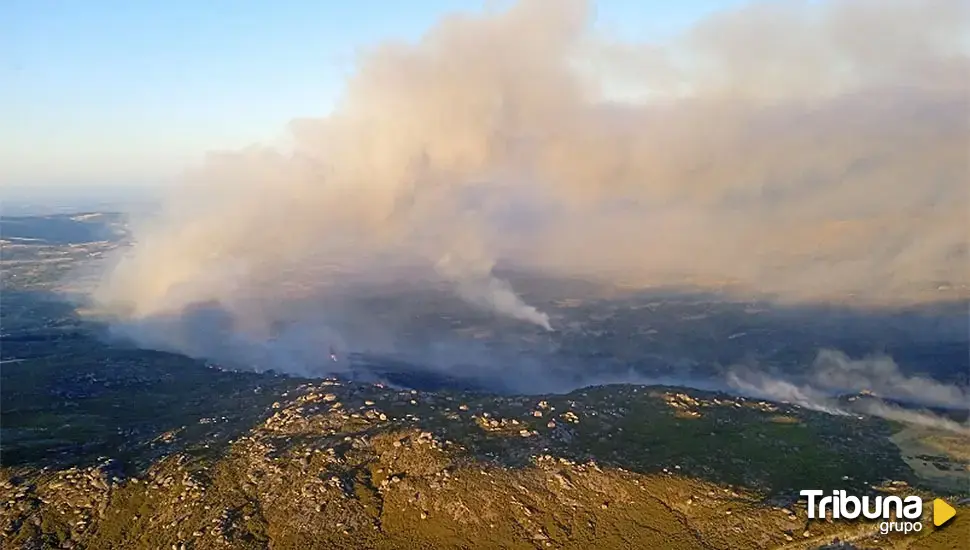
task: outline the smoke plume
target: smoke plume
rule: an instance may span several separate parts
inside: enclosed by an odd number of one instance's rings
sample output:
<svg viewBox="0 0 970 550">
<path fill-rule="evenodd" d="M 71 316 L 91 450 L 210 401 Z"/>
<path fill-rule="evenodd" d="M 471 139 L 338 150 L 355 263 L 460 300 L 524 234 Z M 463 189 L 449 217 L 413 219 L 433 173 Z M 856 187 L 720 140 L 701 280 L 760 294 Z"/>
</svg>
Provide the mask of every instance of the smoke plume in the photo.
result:
<svg viewBox="0 0 970 550">
<path fill-rule="evenodd" d="M 919 376 L 905 376 L 890 357 L 880 356 L 852 359 L 842 352 L 834 350 L 821 350 L 809 371 L 799 380 L 747 367 L 734 367 L 727 372 L 726 380 L 729 387 L 742 394 L 788 403 L 835 415 L 864 414 L 916 425 L 941 429 L 953 432 L 970 434 L 970 427 L 926 410 L 915 410 L 891 404 L 881 399 L 897 400 L 909 404 L 965 410 L 970 409 L 970 398 L 965 389 Z M 841 401 L 837 398 L 844 393 L 864 393 L 875 398 L 858 401 Z"/>
<path fill-rule="evenodd" d="M 831 391 L 857 392 L 866 391 L 882 397 L 924 405 L 952 408 L 970 408 L 970 397 L 963 389 L 953 385 L 944 384 L 927 377 L 904 375 L 892 358 L 885 356 L 873 356 L 857 360 L 852 359 L 842 352 L 831 350 L 822 350 L 818 355 L 813 368 L 812 383 L 818 387 Z"/>
<path fill-rule="evenodd" d="M 325 119 L 294 119 L 287 145 L 212 154 L 176 188 L 162 215 L 135 226 L 136 244 L 116 261 L 93 297 L 126 333 L 148 344 L 208 356 L 239 356 L 258 364 L 267 353 L 294 372 L 326 341 L 353 349 L 402 350 L 408 323 L 374 302 L 389 286 L 429 289 L 462 299 L 487 313 L 553 330 L 556 321 L 518 294 L 496 265 L 544 275 L 639 287 L 698 287 L 765 296 L 788 302 L 842 301 L 881 306 L 966 296 L 969 288 L 968 243 L 969 4 L 947 0 L 875 0 L 757 3 L 713 16 L 677 36 L 654 43 L 625 43 L 593 30 L 595 6 L 576 0 L 522 0 L 506 10 L 447 16 L 416 43 L 387 43 L 365 52 L 336 109 Z M 199 323 L 220 327 L 221 337 L 195 330 Z M 851 385 L 866 372 L 841 370 Z"/>
</svg>

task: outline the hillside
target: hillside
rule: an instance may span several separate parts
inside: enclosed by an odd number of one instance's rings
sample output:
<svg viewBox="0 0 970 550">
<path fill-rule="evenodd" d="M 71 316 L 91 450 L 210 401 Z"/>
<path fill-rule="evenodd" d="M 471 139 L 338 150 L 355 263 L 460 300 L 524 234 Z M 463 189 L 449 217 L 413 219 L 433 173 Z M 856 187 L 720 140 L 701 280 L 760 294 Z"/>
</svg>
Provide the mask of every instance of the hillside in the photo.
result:
<svg viewBox="0 0 970 550">
<path fill-rule="evenodd" d="M 796 487 L 865 489 L 918 482 L 888 438 L 889 426 L 872 419 L 834 423 L 824 415 L 776 404 L 676 388 L 623 386 L 592 388 L 564 396 L 502 397 L 468 393 L 407 391 L 328 380 L 281 391 L 255 426 L 220 444 L 221 418 L 211 418 L 165 433 L 153 443 L 161 457 L 135 472 L 107 456 L 89 465 L 37 469 L 21 466 L 4 468 L 0 523 L 5 547 L 18 548 L 595 548 L 816 548 L 838 538 L 866 547 L 938 547 L 967 533 L 967 521 L 905 537 L 880 538 L 874 524 L 808 520 Z"/>
</svg>

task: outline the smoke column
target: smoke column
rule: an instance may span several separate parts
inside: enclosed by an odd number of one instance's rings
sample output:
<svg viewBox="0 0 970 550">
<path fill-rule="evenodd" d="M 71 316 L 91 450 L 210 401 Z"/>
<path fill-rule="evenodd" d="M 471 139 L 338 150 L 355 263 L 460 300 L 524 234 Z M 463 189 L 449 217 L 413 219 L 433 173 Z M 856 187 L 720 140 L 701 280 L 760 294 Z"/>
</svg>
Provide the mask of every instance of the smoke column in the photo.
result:
<svg viewBox="0 0 970 550">
<path fill-rule="evenodd" d="M 844 301 L 877 307 L 967 296 L 970 283 L 967 247 L 970 85 L 969 4 L 950 0 L 875 0 L 757 3 L 713 16 L 678 36 L 657 43 L 624 43 L 592 30 L 596 6 L 574 0 L 522 0 L 506 10 L 448 16 L 415 44 L 389 43 L 367 51 L 330 117 L 292 121 L 289 144 L 210 155 L 173 193 L 161 217 L 135 225 L 136 244 L 117 258 L 93 297 L 123 331 L 145 343 L 207 356 L 246 353 L 247 360 L 284 341 L 287 360 L 298 366 L 322 338 L 351 347 L 400 348 L 400 324 L 383 323 L 357 299 L 393 285 L 441 289 L 487 312 L 550 330 L 556 323 L 522 297 L 493 268 L 501 264 L 532 273 L 638 287 L 686 286 L 765 296 L 784 302 Z M 233 340 L 199 336 L 198 323 L 213 323 Z"/>
</svg>

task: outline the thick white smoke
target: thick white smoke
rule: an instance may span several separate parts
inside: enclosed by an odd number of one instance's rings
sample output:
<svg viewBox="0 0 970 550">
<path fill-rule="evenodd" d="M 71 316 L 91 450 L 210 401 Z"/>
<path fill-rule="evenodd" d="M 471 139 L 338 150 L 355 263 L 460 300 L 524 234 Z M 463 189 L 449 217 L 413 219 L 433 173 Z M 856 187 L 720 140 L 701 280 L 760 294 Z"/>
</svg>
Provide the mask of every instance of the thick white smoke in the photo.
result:
<svg viewBox="0 0 970 550">
<path fill-rule="evenodd" d="M 492 271 L 497 262 L 543 274 L 638 286 L 713 287 L 789 301 L 845 300 L 885 306 L 968 295 L 968 70 L 968 3 L 949 0 L 873 0 L 761 3 L 719 14 L 666 43 L 624 44 L 591 31 L 591 7 L 579 0 L 523 0 L 505 11 L 447 17 L 416 44 L 387 43 L 365 54 L 340 103 L 329 118 L 294 120 L 289 150 L 258 147 L 213 155 L 174 192 L 162 217 L 136 227 L 137 243 L 111 270 L 94 296 L 136 338 L 199 355 L 255 354 L 286 341 L 287 360 L 296 365 L 324 339 L 354 348 L 399 349 L 404 321 L 382 323 L 380 307 L 362 308 L 359 298 L 391 285 L 434 286 L 488 311 L 550 329 L 555 325 Z M 214 353 L 213 338 L 190 328 L 214 315 L 233 340 Z M 620 103 L 608 99 L 631 89 L 643 92 L 643 101 Z"/>
</svg>

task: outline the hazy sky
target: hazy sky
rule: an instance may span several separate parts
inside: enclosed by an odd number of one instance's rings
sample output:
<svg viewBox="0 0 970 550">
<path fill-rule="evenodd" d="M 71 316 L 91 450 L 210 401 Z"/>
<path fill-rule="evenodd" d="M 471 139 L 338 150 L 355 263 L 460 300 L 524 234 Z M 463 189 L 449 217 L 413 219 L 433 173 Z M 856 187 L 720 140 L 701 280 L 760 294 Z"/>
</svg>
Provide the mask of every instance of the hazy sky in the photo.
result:
<svg viewBox="0 0 970 550">
<path fill-rule="evenodd" d="M 357 0 L 353 2 L 294 0 L 176 0 L 156 1 L 92 0 L 73 2 L 49 0 L 6 0 L 0 3 L 0 128 L 0 187 L 54 184 L 95 185 L 118 183 L 153 183 L 167 178 L 211 149 L 234 149 L 252 143 L 280 139 L 290 118 L 325 115 L 336 101 L 359 50 L 389 39 L 415 40 L 444 13 L 481 9 L 488 4 L 478 0 L 427 0 L 397 3 L 381 0 Z M 608 32 L 630 38 L 648 38 L 680 30 L 708 13 L 743 2 L 739 0 L 598 0 L 597 24 Z"/>
</svg>

